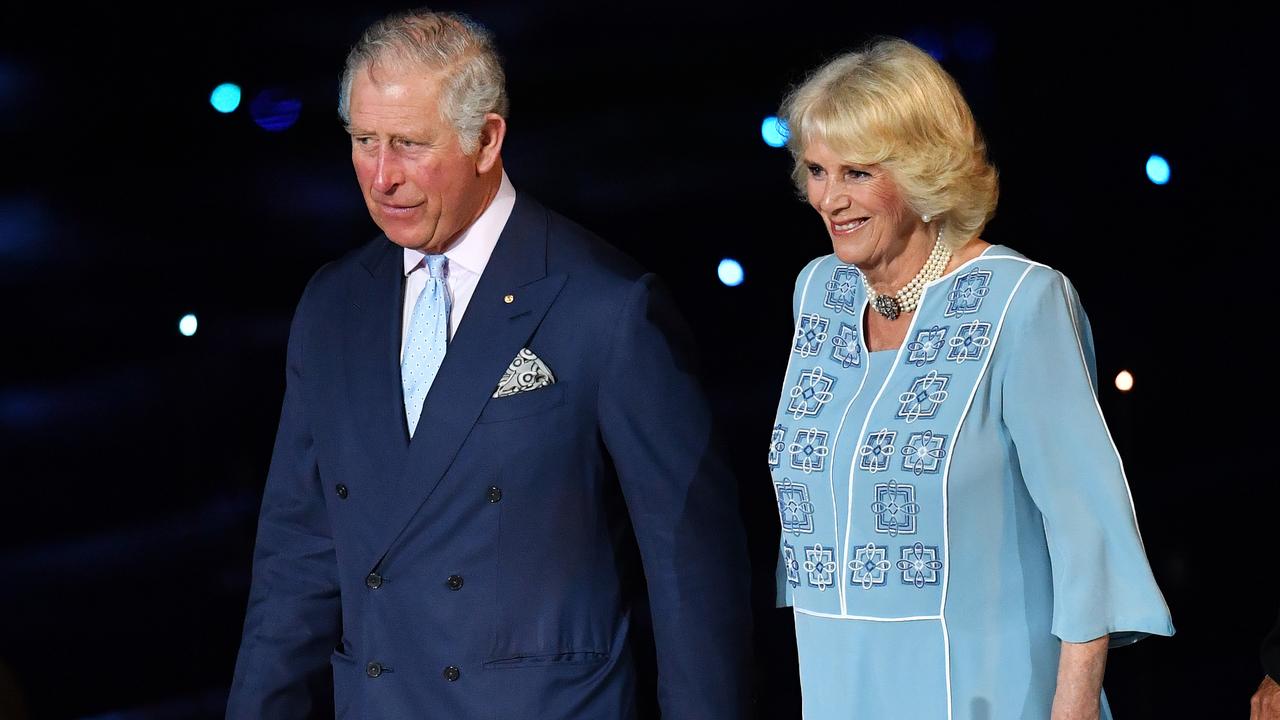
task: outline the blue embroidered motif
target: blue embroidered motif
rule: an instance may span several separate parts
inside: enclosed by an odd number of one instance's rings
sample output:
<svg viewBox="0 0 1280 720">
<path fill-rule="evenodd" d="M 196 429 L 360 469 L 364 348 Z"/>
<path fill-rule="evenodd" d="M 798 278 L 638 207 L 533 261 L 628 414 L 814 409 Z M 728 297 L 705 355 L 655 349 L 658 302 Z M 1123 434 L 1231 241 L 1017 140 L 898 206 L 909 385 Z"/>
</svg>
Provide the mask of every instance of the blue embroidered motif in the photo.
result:
<svg viewBox="0 0 1280 720">
<path fill-rule="evenodd" d="M 802 357 L 812 357 L 817 355 L 820 351 L 823 343 L 827 337 L 828 320 L 815 313 L 801 315 L 798 320 L 793 351 L 797 353 Z"/>
<path fill-rule="evenodd" d="M 848 562 L 851 570 L 850 584 L 854 586 L 860 586 L 864 589 L 870 589 L 876 585 L 884 586 L 887 579 L 887 573 L 891 568 L 891 564 L 887 559 L 887 546 L 878 546 L 872 543 L 858 547 L 855 552 L 855 558 Z"/>
<path fill-rule="evenodd" d="M 991 272 L 975 268 L 955 278 L 951 290 L 947 295 L 948 304 L 944 313 L 944 317 L 956 317 L 977 312 L 983 300 L 990 290 L 989 283 L 992 276 Z"/>
<path fill-rule="evenodd" d="M 895 451 L 893 443 L 896 437 L 896 431 L 882 429 L 868 434 L 867 441 L 859 448 L 859 469 L 874 473 L 888 469 L 890 460 Z"/>
<path fill-rule="evenodd" d="M 910 424 L 920 418 L 932 418 L 939 407 L 948 397 L 946 388 L 951 376 L 932 370 L 927 375 L 916 378 L 910 390 L 899 395 L 901 406 L 896 416 L 903 419 Z"/>
<path fill-rule="evenodd" d="M 946 437 L 930 430 L 920 433 L 912 433 L 907 442 L 902 448 L 902 468 L 911 471 L 918 476 L 924 473 L 935 473 L 941 469 L 941 462 L 946 456 L 947 452 L 945 448 Z"/>
<path fill-rule="evenodd" d="M 799 563 L 796 556 L 794 547 L 784 541 L 783 544 L 783 562 L 785 569 L 787 583 L 794 588 L 800 586 L 799 567 Z"/>
<path fill-rule="evenodd" d="M 774 482 L 781 522 L 784 531 L 798 536 L 802 533 L 812 533 L 814 529 L 813 517 L 814 507 L 810 499 L 808 487 L 801 483 L 795 483 L 785 478 L 780 482 Z"/>
<path fill-rule="evenodd" d="M 875 484 L 876 501 L 870 506 L 875 516 L 875 532 L 895 536 L 902 534 L 914 534 L 916 530 L 916 517 L 921 508 L 915 501 L 914 487 L 909 484 L 899 484 L 892 480 L 885 484 Z"/>
<path fill-rule="evenodd" d="M 949 340 L 949 350 L 947 356 L 947 360 L 959 363 L 969 360 L 979 360 L 983 352 L 991 343 L 990 337 L 991 323 L 974 320 L 958 327 L 956 335 Z"/>
<path fill-rule="evenodd" d="M 828 454 L 827 442 L 829 433 L 816 428 L 798 429 L 789 449 L 791 455 L 790 464 L 792 468 L 801 470 L 807 474 L 822 471 L 825 458 Z"/>
<path fill-rule="evenodd" d="M 941 326 L 935 325 L 930 328 L 920 330 L 913 341 L 906 346 L 909 352 L 906 360 L 907 364 L 914 364 L 918 367 L 934 362 L 943 346 L 949 326 Z"/>
<path fill-rule="evenodd" d="M 857 331 L 855 327 L 846 323 L 841 323 L 838 333 L 831 337 L 832 350 L 830 357 L 839 362 L 843 368 L 859 365 L 861 349 L 857 339 Z"/>
<path fill-rule="evenodd" d="M 780 466 L 782 453 L 786 451 L 786 444 L 785 440 L 787 428 L 779 424 L 774 426 L 771 437 L 768 456 L 768 466 L 772 469 L 776 469 Z"/>
<path fill-rule="evenodd" d="M 937 559 L 937 546 L 925 546 L 917 541 L 914 545 L 901 547 L 901 558 L 897 563 L 898 569 L 902 571 L 902 583 L 922 588 L 926 585 L 936 585 L 940 580 L 939 572 L 942 568 L 942 562 Z"/>
<path fill-rule="evenodd" d="M 795 419 L 811 416 L 817 416 L 825 404 L 831 400 L 832 396 L 831 390 L 835 383 L 835 377 L 826 375 L 820 367 L 816 367 L 801 373 L 797 385 L 793 387 L 790 392 L 791 399 L 788 410 Z"/>
<path fill-rule="evenodd" d="M 825 283 L 826 295 L 822 304 L 837 313 L 844 312 L 855 315 L 858 309 L 854 306 L 856 299 L 856 291 L 860 281 L 859 274 L 856 268 L 851 266 L 837 266 L 833 272 L 831 280 Z"/>
<path fill-rule="evenodd" d="M 833 558 L 834 554 L 832 549 L 824 547 L 820 544 L 810 547 L 806 546 L 804 550 L 806 558 L 804 565 L 810 586 L 816 587 L 821 591 L 834 584 L 834 572 L 837 566 Z"/>
</svg>

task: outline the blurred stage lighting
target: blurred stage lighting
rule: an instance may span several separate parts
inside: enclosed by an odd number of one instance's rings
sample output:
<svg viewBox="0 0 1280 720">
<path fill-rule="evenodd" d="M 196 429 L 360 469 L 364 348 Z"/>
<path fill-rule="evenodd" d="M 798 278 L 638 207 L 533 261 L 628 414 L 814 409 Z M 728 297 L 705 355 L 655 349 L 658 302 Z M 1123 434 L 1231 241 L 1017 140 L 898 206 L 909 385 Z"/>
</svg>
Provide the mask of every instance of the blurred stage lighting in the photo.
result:
<svg viewBox="0 0 1280 720">
<path fill-rule="evenodd" d="M 935 61 L 944 62 L 947 58 L 947 43 L 939 32 L 929 27 L 918 27 L 907 34 L 906 39 L 919 47 L 932 57 Z"/>
<path fill-rule="evenodd" d="M 231 83 L 224 83 L 217 86 L 212 92 L 210 96 L 210 102 L 214 109 L 221 113 L 230 113 L 237 109 L 241 100 L 241 90 L 238 85 Z"/>
<path fill-rule="evenodd" d="M 1146 173 L 1151 182 L 1158 185 L 1164 185 L 1168 183 L 1170 178 L 1171 172 L 1170 166 L 1166 159 L 1159 155 L 1153 154 L 1148 159 L 1146 163 Z"/>
<path fill-rule="evenodd" d="M 183 316 L 180 320 L 178 325 L 180 333 L 184 336 L 189 337 L 193 336 L 197 332 L 198 322 L 196 316 L 190 313 Z"/>
<path fill-rule="evenodd" d="M 954 32 L 952 38 L 952 43 L 958 55 L 966 61 L 975 62 L 985 62 L 991 59 L 994 54 L 995 39 L 991 30 L 984 25 L 976 23 L 963 26 Z"/>
<path fill-rule="evenodd" d="M 788 129 L 786 123 L 775 116 L 769 116 L 762 121 L 761 130 L 761 134 L 764 141 L 767 145 L 777 148 L 782 147 L 786 144 L 788 136 Z"/>
<path fill-rule="evenodd" d="M 250 112 L 256 124 L 267 131 L 276 132 L 286 130 L 294 124 L 299 116 L 301 108 L 301 101 L 278 90 L 268 89 L 259 93 L 251 103 Z"/>
<path fill-rule="evenodd" d="M 740 285 L 744 279 L 744 272 L 742 267 L 738 261 L 730 258 L 725 258 L 720 261 L 717 272 L 719 280 L 726 286 L 733 287 Z"/>
<path fill-rule="evenodd" d="M 1134 376 L 1128 371 L 1123 369 L 1116 377 L 1115 382 L 1116 388 L 1122 392 L 1128 392 L 1134 387 Z"/>
</svg>

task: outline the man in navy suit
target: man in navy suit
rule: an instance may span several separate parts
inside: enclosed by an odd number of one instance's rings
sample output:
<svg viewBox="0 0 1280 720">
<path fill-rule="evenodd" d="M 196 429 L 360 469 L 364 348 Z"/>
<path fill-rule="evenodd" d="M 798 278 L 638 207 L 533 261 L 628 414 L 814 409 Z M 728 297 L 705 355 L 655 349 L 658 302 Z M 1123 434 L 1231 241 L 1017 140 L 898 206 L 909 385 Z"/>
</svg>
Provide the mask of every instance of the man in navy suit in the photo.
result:
<svg viewBox="0 0 1280 720">
<path fill-rule="evenodd" d="M 626 589 L 628 549 L 638 547 L 651 609 L 659 701 L 664 718 L 728 719 L 746 716 L 749 645 L 748 569 L 735 484 L 712 438 L 710 412 L 692 366 L 690 334 L 657 281 L 598 238 L 514 190 L 501 165 L 507 106 L 502 69 L 487 32 L 462 17 L 422 11 L 393 16 L 370 27 L 348 58 L 340 106 L 352 138 L 352 161 L 370 213 L 384 235 L 317 272 L 301 296 L 289 337 L 286 394 L 261 512 L 249 605 L 227 716 L 275 720 L 310 717 L 582 720 L 636 717 L 636 666 L 628 640 L 633 602 Z"/>
</svg>

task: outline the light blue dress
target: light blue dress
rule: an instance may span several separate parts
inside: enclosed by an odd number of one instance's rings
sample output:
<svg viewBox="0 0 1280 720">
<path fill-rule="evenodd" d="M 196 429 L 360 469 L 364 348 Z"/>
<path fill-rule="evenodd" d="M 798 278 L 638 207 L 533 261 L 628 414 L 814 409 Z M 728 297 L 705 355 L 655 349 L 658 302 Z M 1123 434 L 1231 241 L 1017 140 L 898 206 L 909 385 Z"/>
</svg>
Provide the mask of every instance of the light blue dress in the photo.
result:
<svg viewBox="0 0 1280 720">
<path fill-rule="evenodd" d="M 783 529 L 778 570 L 779 603 L 794 607 L 805 719 L 1049 719 L 1061 640 L 1080 643 L 1110 634 L 1112 646 L 1131 643 L 1149 634 L 1172 635 L 1170 614 L 1148 566 L 1124 472 L 1096 399 L 1097 380 L 1089 325 L 1074 289 L 1062 274 L 999 245 L 928 285 L 900 350 L 869 353 L 862 338 L 866 292 L 858 270 L 829 255 L 807 264 L 794 291 L 795 333 L 768 456 Z"/>
</svg>

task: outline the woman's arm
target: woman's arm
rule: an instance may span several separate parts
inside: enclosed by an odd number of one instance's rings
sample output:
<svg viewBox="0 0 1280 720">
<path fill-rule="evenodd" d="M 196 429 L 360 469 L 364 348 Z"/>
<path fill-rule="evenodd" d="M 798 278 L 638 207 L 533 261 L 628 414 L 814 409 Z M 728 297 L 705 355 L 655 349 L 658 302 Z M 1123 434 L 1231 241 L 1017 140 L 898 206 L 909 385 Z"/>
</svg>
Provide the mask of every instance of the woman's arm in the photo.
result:
<svg viewBox="0 0 1280 720">
<path fill-rule="evenodd" d="M 1083 643 L 1062 642 L 1056 688 L 1052 710 L 1052 720 L 1098 720 L 1100 713 L 1100 700 L 1107 655 L 1109 636 L 1105 636 Z"/>
</svg>

